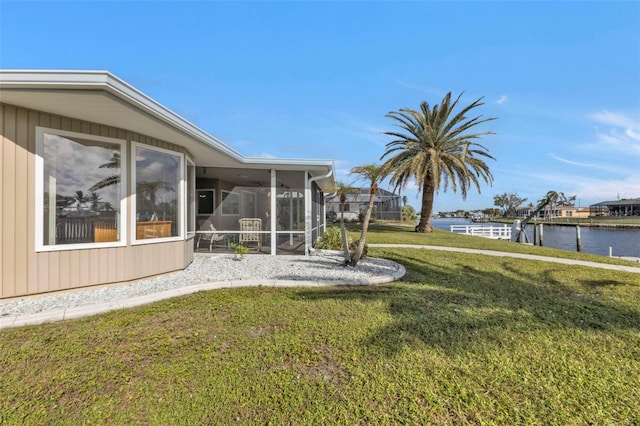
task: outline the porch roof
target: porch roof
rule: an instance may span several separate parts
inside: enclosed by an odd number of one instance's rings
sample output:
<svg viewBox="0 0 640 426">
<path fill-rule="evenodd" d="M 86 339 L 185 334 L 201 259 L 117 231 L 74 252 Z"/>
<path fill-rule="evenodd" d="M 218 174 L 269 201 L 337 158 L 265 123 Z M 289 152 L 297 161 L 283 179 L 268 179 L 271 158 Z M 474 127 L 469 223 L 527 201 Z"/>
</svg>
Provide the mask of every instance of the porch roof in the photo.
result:
<svg viewBox="0 0 640 426">
<path fill-rule="evenodd" d="M 197 166 L 212 166 L 267 170 L 273 168 L 280 170 L 306 170 L 314 177 L 323 177 L 316 182 L 323 190 L 335 186 L 334 167 L 333 160 L 266 158 L 246 157 L 125 82 L 106 71 L 26 70 L 0 70 L 0 101 L 8 104 L 129 130 L 185 147 L 191 154 Z"/>
</svg>

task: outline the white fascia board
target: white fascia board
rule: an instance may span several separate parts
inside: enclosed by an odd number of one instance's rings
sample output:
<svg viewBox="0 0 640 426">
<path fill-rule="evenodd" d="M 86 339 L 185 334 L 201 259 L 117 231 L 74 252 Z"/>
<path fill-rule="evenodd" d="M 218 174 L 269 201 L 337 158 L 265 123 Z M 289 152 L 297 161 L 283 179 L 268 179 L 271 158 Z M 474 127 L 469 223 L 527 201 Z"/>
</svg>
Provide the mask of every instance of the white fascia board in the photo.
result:
<svg viewBox="0 0 640 426">
<path fill-rule="evenodd" d="M 245 162 L 244 156 L 178 115 L 127 83 L 106 71 L 77 71 L 55 70 L 0 70 L 0 88 L 15 89 L 60 89 L 91 90 L 102 89 L 131 105 L 146 112 L 197 140 L 240 162 Z"/>
<path fill-rule="evenodd" d="M 333 160 L 319 159 L 320 160 L 308 159 L 285 159 L 281 158 L 259 157 L 244 157 L 244 164 L 261 165 L 301 166 L 314 167 L 329 168 L 334 169 L 334 164 Z"/>
<path fill-rule="evenodd" d="M 127 83 L 107 71 L 93 70 L 4 70 L 0 69 L 0 89 L 49 89 L 102 90 L 147 113 L 170 126 L 179 130 L 196 140 L 247 166 L 258 166 L 320 168 L 335 171 L 333 160 L 289 159 L 262 157 L 246 157 L 178 115 Z"/>
</svg>

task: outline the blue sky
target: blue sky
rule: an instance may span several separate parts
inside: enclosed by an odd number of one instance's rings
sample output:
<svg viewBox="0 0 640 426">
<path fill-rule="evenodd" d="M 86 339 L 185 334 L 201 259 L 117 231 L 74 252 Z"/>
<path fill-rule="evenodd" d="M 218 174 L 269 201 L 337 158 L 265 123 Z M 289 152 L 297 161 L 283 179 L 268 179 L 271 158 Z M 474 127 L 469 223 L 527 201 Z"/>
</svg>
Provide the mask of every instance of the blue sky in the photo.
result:
<svg viewBox="0 0 640 426">
<path fill-rule="evenodd" d="M 347 174 L 351 167 L 379 161 L 395 123 L 384 115 L 402 108 L 418 108 L 421 101 L 438 104 L 447 92 L 464 93 L 461 101 L 464 106 L 483 96 L 486 104 L 476 110 L 479 115 L 499 118 L 478 128 L 497 133 L 480 140 L 497 160 L 489 162 L 494 178 L 493 186 L 483 185 L 481 195 L 473 190 L 464 202 L 460 194 L 439 191 L 434 207 L 435 211 L 468 210 L 492 207 L 494 195 L 512 191 L 535 203 L 550 189 L 577 196 L 580 206 L 618 198 L 640 197 L 640 1 L 565 2 L 187 2 L 150 1 L 132 2 L 18 2 L 0 1 L 0 67 L 14 69 L 106 69 L 247 156 L 335 159 L 338 178 L 350 184 L 354 178 Z M 415 186 L 406 189 L 410 205 L 421 206 Z"/>
</svg>

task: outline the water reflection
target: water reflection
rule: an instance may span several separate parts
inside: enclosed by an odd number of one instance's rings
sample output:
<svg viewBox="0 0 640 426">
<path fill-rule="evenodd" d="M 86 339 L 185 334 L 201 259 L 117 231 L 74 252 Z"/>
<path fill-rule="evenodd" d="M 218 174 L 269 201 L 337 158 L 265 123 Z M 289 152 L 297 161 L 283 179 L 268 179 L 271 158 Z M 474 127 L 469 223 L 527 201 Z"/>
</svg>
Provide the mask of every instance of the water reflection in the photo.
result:
<svg viewBox="0 0 640 426">
<path fill-rule="evenodd" d="M 609 246 L 613 256 L 621 256 L 640 257 L 640 230 L 629 229 L 594 228 L 581 226 L 581 252 L 609 256 Z M 543 228 L 543 246 L 572 251 L 577 251 L 576 231 L 575 227 L 551 225 L 545 224 Z M 456 219 L 445 218 L 433 220 L 433 227 L 449 231 L 451 225 L 474 225 L 471 221 L 464 219 Z M 532 242 L 533 239 L 533 225 L 527 225 L 527 232 Z"/>
</svg>

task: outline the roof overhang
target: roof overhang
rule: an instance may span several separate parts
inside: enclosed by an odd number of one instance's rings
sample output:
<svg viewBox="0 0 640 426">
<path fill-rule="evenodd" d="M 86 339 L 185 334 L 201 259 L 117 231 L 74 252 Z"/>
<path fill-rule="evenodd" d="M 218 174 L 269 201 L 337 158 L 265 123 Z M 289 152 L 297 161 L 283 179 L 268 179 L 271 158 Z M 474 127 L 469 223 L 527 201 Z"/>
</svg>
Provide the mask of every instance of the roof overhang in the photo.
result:
<svg viewBox="0 0 640 426">
<path fill-rule="evenodd" d="M 324 176 L 335 170 L 333 160 L 262 158 L 246 157 L 115 76 L 105 71 L 20 70 L 0 70 L 0 102 L 21 107 L 129 130 L 186 148 L 198 166 L 205 166 L 289 170 L 306 170 L 314 177 Z M 318 180 L 319 186 L 324 189 L 335 186 L 335 179 L 333 175 Z"/>
</svg>

